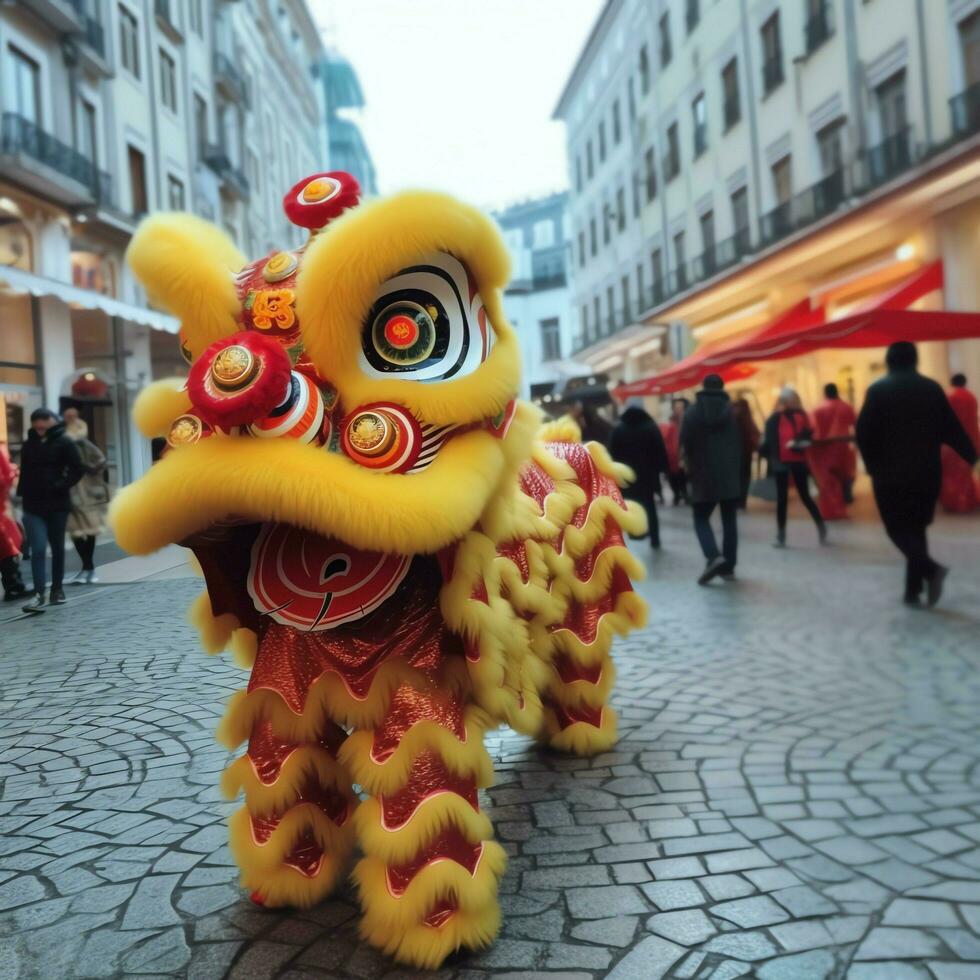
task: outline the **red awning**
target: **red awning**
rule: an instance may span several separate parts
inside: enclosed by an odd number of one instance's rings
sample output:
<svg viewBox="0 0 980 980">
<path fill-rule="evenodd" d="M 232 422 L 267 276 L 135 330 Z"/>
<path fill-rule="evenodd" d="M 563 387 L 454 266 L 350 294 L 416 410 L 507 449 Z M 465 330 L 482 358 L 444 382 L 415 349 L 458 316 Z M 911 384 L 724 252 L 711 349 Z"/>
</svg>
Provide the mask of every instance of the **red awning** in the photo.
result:
<svg viewBox="0 0 980 980">
<path fill-rule="evenodd" d="M 825 319 L 823 308 L 812 310 L 809 300 L 804 300 L 767 324 L 742 335 L 704 343 L 694 352 L 658 375 L 618 386 L 613 393 L 622 400 L 631 396 L 665 394 L 679 391 L 696 386 L 710 373 L 719 373 L 725 381 L 742 380 L 752 375 L 756 369 L 744 364 L 729 363 L 724 356 L 749 341 L 756 342 L 792 334 Z"/>
<path fill-rule="evenodd" d="M 752 362 L 795 357 L 826 348 L 843 349 L 885 347 L 896 341 L 944 341 L 980 337 L 980 314 L 942 311 L 915 311 L 907 309 L 912 303 L 943 286 L 943 262 L 937 261 L 920 269 L 887 292 L 865 302 L 851 313 L 832 321 L 826 321 L 822 309 L 811 312 L 812 323 L 792 325 L 789 315 L 801 309 L 796 307 L 773 324 L 727 345 L 695 353 L 688 361 L 698 358 L 696 370 L 687 370 L 675 379 L 674 373 L 686 363 L 681 362 L 659 376 L 622 386 L 615 391 L 617 397 L 674 391 L 693 386 L 707 374 L 714 372 L 723 376 L 737 368 L 748 368 Z M 663 379 L 668 386 L 660 386 Z M 674 386 L 674 380 L 683 382 Z"/>
</svg>

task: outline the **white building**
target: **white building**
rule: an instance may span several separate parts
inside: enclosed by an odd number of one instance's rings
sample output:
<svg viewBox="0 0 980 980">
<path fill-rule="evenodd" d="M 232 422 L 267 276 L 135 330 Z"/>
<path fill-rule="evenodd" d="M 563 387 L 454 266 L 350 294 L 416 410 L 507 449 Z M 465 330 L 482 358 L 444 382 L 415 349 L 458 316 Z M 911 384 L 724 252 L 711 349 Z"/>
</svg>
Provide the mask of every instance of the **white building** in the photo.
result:
<svg viewBox="0 0 980 980">
<path fill-rule="evenodd" d="M 172 318 L 151 309 L 123 261 L 124 250 L 141 215 L 158 209 L 190 210 L 222 225 L 245 253 L 254 256 L 302 237 L 281 212 L 281 197 L 289 185 L 326 164 L 323 92 L 313 73 L 323 51 L 305 0 L 14 0 L 0 6 L 0 95 L 3 113 L 0 134 L 0 436 L 16 455 L 32 409 L 44 404 L 57 410 L 68 398 L 80 402 L 96 441 L 108 452 L 112 483 L 124 483 L 138 475 L 149 462 L 149 447 L 128 422 L 132 398 L 148 379 L 183 371 Z"/>
<path fill-rule="evenodd" d="M 567 207 L 567 191 L 515 204 L 493 215 L 501 228 L 511 257 L 512 276 L 503 298 L 506 313 L 520 340 L 522 356 L 522 397 L 539 400 L 561 389 L 566 379 L 588 372 L 589 368 L 573 361 L 570 356 L 575 343 L 576 330 L 568 274 L 569 249 Z"/>
<path fill-rule="evenodd" d="M 962 0 L 608 0 L 559 100 L 556 116 L 566 121 L 570 170 L 575 302 L 583 321 L 581 357 L 627 382 L 660 371 L 656 347 L 677 357 L 685 352 L 679 337 L 687 332 L 698 343 L 727 339 L 763 327 L 804 299 L 833 319 L 941 259 L 946 287 L 919 300 L 917 307 L 980 310 L 980 39 L 980 1 Z M 744 386 L 768 410 L 774 387 L 793 381 L 812 405 L 823 382 L 834 380 L 856 400 L 882 368 L 883 349 L 819 352 L 791 360 L 766 362 Z M 943 380 L 958 369 L 980 383 L 980 341 L 923 344 L 924 370 Z M 687 327 L 659 339 L 654 325 Z"/>
</svg>

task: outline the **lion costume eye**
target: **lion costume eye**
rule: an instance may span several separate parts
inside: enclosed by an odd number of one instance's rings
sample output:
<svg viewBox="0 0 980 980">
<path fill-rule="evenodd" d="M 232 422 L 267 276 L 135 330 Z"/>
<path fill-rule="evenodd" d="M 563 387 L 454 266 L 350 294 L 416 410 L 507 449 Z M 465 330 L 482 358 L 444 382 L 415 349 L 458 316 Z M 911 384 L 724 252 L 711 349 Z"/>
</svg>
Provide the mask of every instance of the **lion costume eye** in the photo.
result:
<svg viewBox="0 0 980 980">
<path fill-rule="evenodd" d="M 492 344 L 492 331 L 480 296 L 471 275 L 461 262 L 446 252 L 426 256 L 417 264 L 403 270 L 380 287 L 366 319 L 362 336 L 361 368 L 370 377 L 386 377 L 394 374 L 416 381 L 439 381 L 470 374 L 485 360 Z"/>
</svg>

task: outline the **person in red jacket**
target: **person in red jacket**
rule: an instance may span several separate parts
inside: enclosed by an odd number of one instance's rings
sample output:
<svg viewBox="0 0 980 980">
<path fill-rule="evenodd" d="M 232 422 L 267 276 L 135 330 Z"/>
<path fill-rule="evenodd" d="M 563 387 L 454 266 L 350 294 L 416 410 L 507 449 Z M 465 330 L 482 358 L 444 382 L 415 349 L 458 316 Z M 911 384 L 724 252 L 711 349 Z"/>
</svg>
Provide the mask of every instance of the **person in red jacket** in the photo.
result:
<svg viewBox="0 0 980 980">
<path fill-rule="evenodd" d="M 840 398 L 837 385 L 830 383 L 824 386 L 825 400 L 814 411 L 813 445 L 808 452 L 808 460 L 819 491 L 818 505 L 823 520 L 835 520 L 847 517 L 846 504 L 853 501 L 852 488 L 856 473 L 856 453 L 852 444 L 856 415 L 852 407 Z"/>
<path fill-rule="evenodd" d="M 980 504 L 980 492 L 971 466 L 950 446 L 944 445 L 941 452 L 942 478 L 940 501 L 945 511 L 956 513 L 972 513 Z M 947 394 L 950 405 L 976 449 L 980 453 L 980 424 L 978 420 L 978 400 L 966 386 L 967 380 L 964 374 L 955 374 L 951 380 L 952 388 Z"/>
<path fill-rule="evenodd" d="M 672 400 L 670 420 L 659 425 L 667 453 L 668 470 L 667 476 L 672 492 L 674 506 L 689 502 L 687 476 L 680 450 L 680 437 L 681 425 L 690 403 L 688 399 L 682 397 Z"/>
<path fill-rule="evenodd" d="M 22 535 L 19 527 L 9 512 L 9 494 L 17 476 L 17 471 L 11 463 L 6 446 L 0 444 L 0 580 L 2 584 L 4 601 L 11 601 L 25 594 L 26 590 L 21 578 L 19 567 L 19 556 L 22 543 Z"/>
</svg>

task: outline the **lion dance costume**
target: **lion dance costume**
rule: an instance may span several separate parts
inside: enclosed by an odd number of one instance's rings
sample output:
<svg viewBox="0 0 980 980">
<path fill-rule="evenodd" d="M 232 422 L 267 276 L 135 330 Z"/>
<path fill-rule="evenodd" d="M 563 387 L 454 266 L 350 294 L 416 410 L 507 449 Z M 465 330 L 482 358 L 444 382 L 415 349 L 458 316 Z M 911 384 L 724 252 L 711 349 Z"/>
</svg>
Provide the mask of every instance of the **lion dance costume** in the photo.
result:
<svg viewBox="0 0 980 980">
<path fill-rule="evenodd" d="M 193 548 L 207 587 L 190 612 L 209 653 L 230 647 L 250 675 L 247 688 L 231 699 L 217 736 L 230 747 L 248 745 L 222 778 L 226 793 L 245 797 L 229 824 L 243 886 L 264 906 L 310 906 L 326 897 L 345 870 L 356 841 L 364 855 L 353 870 L 363 908 L 362 937 L 406 963 L 431 968 L 461 946 L 484 947 L 498 930 L 497 882 L 506 862 L 477 796 L 493 777 L 483 732 L 503 722 L 557 749 L 583 754 L 605 750 L 615 742 L 610 640 L 641 624 L 646 610 L 629 583 L 642 569 L 623 545 L 622 532 L 642 533 L 643 518 L 623 502 L 617 484 L 625 475 L 598 445 L 582 446 L 571 424 L 543 427 L 537 409 L 515 400 L 519 377 L 518 345 L 499 300 L 509 270 L 496 226 L 480 213 L 440 194 L 415 192 L 359 205 L 357 182 L 340 172 L 314 175 L 293 187 L 283 201 L 289 220 L 311 231 L 307 244 L 248 263 L 220 231 L 189 214 L 161 214 L 145 220 L 130 246 L 129 261 L 153 300 L 179 317 L 189 379 L 151 384 L 134 406 L 135 419 L 147 436 L 168 435 L 165 457 L 115 500 L 113 522 L 119 544 L 138 554 L 178 541 Z"/>
</svg>

